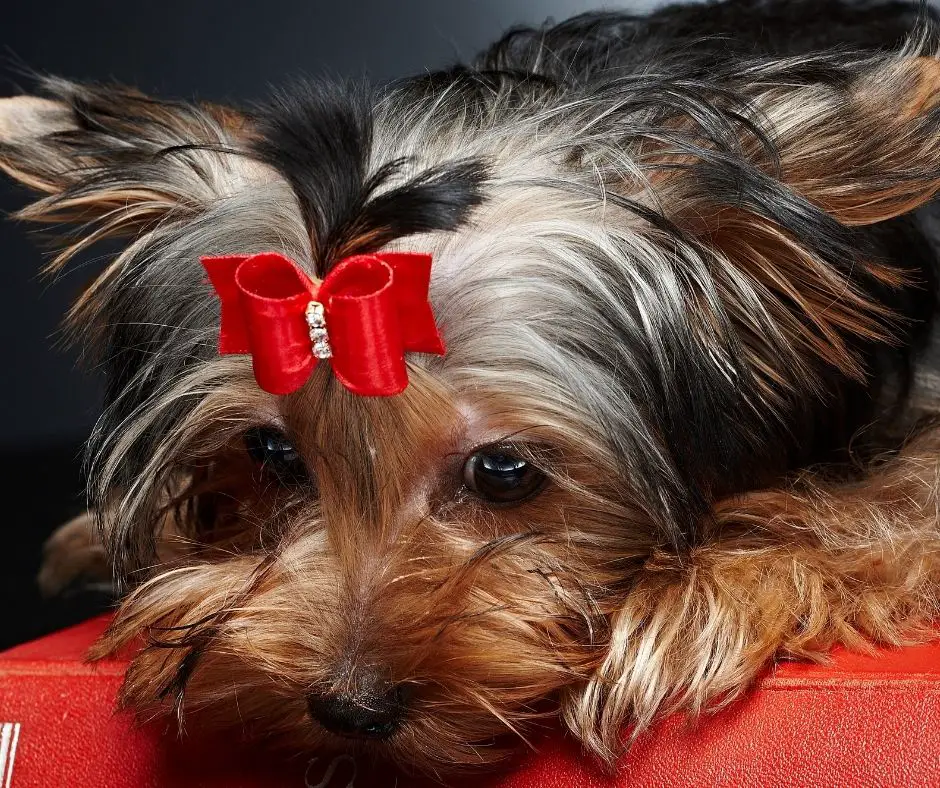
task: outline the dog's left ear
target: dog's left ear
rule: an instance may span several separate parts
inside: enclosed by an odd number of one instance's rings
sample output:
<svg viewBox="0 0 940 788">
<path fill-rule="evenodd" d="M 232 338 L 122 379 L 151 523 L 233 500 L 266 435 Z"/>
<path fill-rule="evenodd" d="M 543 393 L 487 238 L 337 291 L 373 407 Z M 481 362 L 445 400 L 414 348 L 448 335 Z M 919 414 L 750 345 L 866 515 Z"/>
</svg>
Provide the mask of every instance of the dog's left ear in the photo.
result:
<svg viewBox="0 0 940 788">
<path fill-rule="evenodd" d="M 584 172 L 586 152 L 593 172 L 604 179 L 605 199 L 623 196 L 637 232 L 661 252 L 662 265 L 674 265 L 668 299 L 650 306 L 678 326 L 677 339 L 661 379 L 680 380 L 677 370 L 691 369 L 659 416 L 662 432 L 678 467 L 704 500 L 754 482 L 732 478 L 731 469 L 765 469 L 765 461 L 749 459 L 764 446 L 793 440 L 792 426 L 810 396 L 832 397 L 845 378 L 861 381 L 872 373 L 870 348 L 877 343 L 901 342 L 919 317 L 908 305 L 923 275 L 914 244 L 904 246 L 902 262 L 886 254 L 888 229 L 893 249 L 899 226 L 873 232 L 859 229 L 908 213 L 930 201 L 940 190 L 940 62 L 932 58 L 889 54 L 870 57 L 830 55 L 758 60 L 692 83 L 651 76 L 612 85 L 612 104 L 598 101 L 597 115 L 585 124 L 587 142 L 572 158 Z M 759 413 L 759 431 L 751 420 L 727 415 Z M 670 336 L 660 331 L 652 340 L 661 348 Z M 647 292 L 664 291 L 661 281 L 652 280 Z M 624 167 L 624 150 L 630 154 L 630 167 Z"/>
<path fill-rule="evenodd" d="M 932 199 L 940 188 L 940 61 L 931 57 L 893 57 L 862 73 L 844 85 L 820 83 L 785 89 L 778 86 L 756 95 L 756 104 L 767 118 L 779 159 L 779 180 L 846 226 L 877 224 L 913 210 Z M 761 153 L 753 148 L 750 154 L 767 170 L 772 162 L 760 162 Z"/>
<path fill-rule="evenodd" d="M 912 280 L 869 245 L 856 228 L 888 221 L 930 202 L 940 190 L 940 61 L 931 57 L 890 54 L 853 62 L 829 56 L 755 63 L 720 88 L 702 86 L 702 96 L 690 97 L 662 121 L 660 134 L 646 146 L 644 162 L 653 191 L 667 219 L 721 262 L 711 270 L 748 352 L 765 402 L 778 403 L 781 390 L 816 386 L 813 358 L 859 380 L 867 374 L 856 347 L 858 342 L 889 341 L 895 334 L 894 307 L 884 303 L 883 294 Z"/>
</svg>

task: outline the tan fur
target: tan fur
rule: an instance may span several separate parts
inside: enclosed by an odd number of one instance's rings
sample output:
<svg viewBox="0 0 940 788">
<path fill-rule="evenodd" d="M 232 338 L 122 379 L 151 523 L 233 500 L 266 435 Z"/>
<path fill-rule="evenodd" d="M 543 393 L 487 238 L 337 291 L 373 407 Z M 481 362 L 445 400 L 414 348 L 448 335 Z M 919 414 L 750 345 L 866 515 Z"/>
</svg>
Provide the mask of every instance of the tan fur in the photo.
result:
<svg viewBox="0 0 940 788">
<path fill-rule="evenodd" d="M 87 512 L 74 518 L 58 528 L 44 544 L 42 563 L 37 579 L 41 593 L 47 597 L 55 597 L 78 582 L 110 587 L 112 580 L 112 575 L 106 552 L 97 529 L 94 514 Z"/>
<path fill-rule="evenodd" d="M 614 725 L 600 725 L 601 736 L 592 721 L 599 713 L 611 722 L 628 717 L 636 720 L 633 737 L 642 732 L 656 713 L 669 710 L 714 711 L 741 696 L 772 658 L 823 660 L 836 642 L 864 651 L 874 643 L 898 645 L 935 637 L 933 626 L 940 614 L 940 469 L 938 433 L 929 430 L 897 456 L 874 465 L 862 480 L 840 483 L 804 476 L 785 489 L 764 491 L 720 502 L 703 544 L 682 557 L 656 550 L 645 563 L 627 603 L 612 619 L 611 649 L 588 692 L 569 693 L 565 707 L 566 720 L 595 750 L 612 756 L 620 750 L 620 735 Z"/>
</svg>

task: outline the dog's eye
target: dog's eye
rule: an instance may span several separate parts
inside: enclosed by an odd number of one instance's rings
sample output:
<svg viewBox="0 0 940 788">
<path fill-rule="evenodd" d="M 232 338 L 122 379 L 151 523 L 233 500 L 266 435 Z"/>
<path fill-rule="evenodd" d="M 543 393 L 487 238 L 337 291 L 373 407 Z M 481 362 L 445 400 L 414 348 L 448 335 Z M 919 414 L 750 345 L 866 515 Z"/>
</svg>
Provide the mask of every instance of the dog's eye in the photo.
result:
<svg viewBox="0 0 940 788">
<path fill-rule="evenodd" d="M 247 432 L 244 437 L 247 452 L 258 466 L 271 473 L 282 483 L 288 485 L 296 485 L 308 483 L 310 479 L 307 469 L 299 453 L 286 436 L 276 430 L 268 428 L 255 428 Z"/>
<path fill-rule="evenodd" d="M 529 462 L 505 450 L 493 447 L 479 451 L 469 457 L 464 465 L 463 472 L 464 483 L 471 492 L 488 502 L 500 504 L 511 504 L 521 502 L 539 492 L 545 483 L 545 474 Z"/>
</svg>

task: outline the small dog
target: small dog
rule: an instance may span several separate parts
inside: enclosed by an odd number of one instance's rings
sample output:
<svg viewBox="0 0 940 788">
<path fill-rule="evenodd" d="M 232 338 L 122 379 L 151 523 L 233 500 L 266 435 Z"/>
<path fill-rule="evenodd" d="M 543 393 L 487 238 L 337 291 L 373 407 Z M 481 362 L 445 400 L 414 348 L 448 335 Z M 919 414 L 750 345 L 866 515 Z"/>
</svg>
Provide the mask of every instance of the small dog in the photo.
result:
<svg viewBox="0 0 940 788">
<path fill-rule="evenodd" d="M 835 642 L 855 648 L 927 638 L 940 610 L 940 432 L 930 426 L 940 390 L 932 372 L 937 226 L 932 201 L 940 188 L 940 67 L 929 13 L 906 4 L 809 0 L 731 0 L 715 5 L 670 7 L 646 17 L 603 12 L 508 34 L 474 63 L 372 89 L 358 84 L 306 83 L 250 110 L 156 100 L 131 90 L 44 78 L 39 96 L 0 100 L 0 169 L 42 195 L 19 218 L 78 227 L 49 270 L 105 237 L 129 240 L 77 302 L 68 321 L 100 361 L 107 378 L 107 407 L 91 439 L 90 494 L 102 541 L 90 539 L 91 517 L 70 524 L 51 544 L 45 583 L 55 589 L 83 563 L 102 564 L 102 543 L 125 596 L 95 656 L 143 641 L 126 675 L 121 700 L 141 712 L 170 711 L 308 749 L 366 752 L 430 774 L 498 760 L 539 723 L 556 714 L 589 751 L 609 763 L 660 713 L 711 709 L 736 699 L 773 658 L 821 659 Z"/>
</svg>

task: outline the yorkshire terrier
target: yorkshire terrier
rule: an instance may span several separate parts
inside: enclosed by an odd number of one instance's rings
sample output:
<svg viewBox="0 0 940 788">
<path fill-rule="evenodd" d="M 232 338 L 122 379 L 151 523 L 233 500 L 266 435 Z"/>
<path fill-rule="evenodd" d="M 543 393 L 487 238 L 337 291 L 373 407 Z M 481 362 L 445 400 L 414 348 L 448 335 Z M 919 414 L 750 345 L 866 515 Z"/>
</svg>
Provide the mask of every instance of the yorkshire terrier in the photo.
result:
<svg viewBox="0 0 940 788">
<path fill-rule="evenodd" d="M 120 699 L 144 715 L 162 710 L 282 742 L 297 751 L 358 751 L 431 773 L 498 760 L 542 721 L 557 715 L 590 753 L 610 762 L 661 713 L 712 709 L 735 700 L 774 659 L 822 659 L 833 645 L 897 644 L 930 637 L 940 609 L 940 431 L 930 426 L 940 395 L 932 363 L 940 177 L 940 68 L 931 12 L 910 4 L 825 0 L 730 0 L 720 4 L 672 6 L 648 16 L 594 12 L 551 27 L 513 30 L 472 63 L 381 86 L 304 82 L 249 110 L 154 99 L 129 89 L 41 78 L 38 96 L 0 100 L 0 169 L 41 195 L 18 218 L 73 227 L 49 271 L 105 237 L 128 241 L 76 302 L 68 321 L 106 373 L 106 408 L 89 442 L 91 515 L 68 525 L 51 542 L 43 581 L 52 589 L 106 558 L 124 598 L 94 657 L 137 643 Z"/>
</svg>

